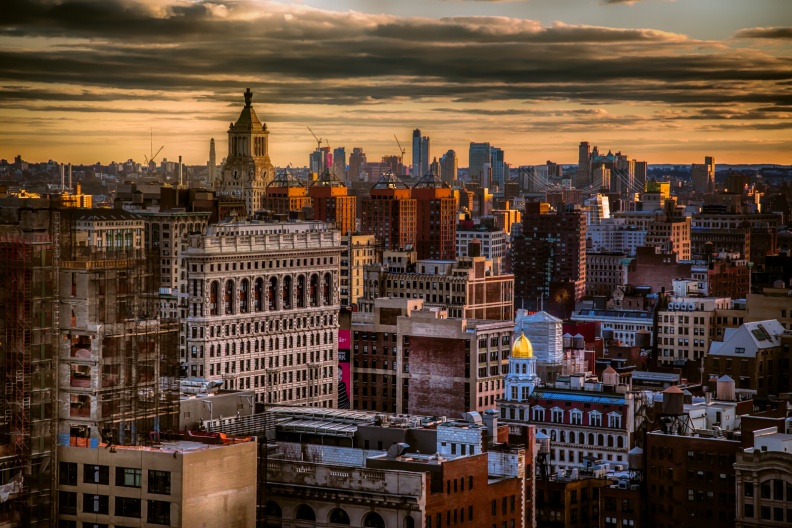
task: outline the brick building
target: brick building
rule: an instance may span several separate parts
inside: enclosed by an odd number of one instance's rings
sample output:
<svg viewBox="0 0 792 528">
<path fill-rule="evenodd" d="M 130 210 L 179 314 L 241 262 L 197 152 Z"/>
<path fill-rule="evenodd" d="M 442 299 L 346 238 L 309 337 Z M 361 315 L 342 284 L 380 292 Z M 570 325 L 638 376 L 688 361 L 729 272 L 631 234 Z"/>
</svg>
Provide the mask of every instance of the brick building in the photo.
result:
<svg viewBox="0 0 792 528">
<path fill-rule="evenodd" d="M 394 250 L 413 249 L 416 243 L 417 225 L 417 201 L 411 197 L 411 189 L 400 179 L 389 170 L 370 190 L 368 198 L 362 199 L 361 234 L 374 234 L 382 246 L 383 250 Z"/>
<path fill-rule="evenodd" d="M 270 412 L 277 417 L 276 440 L 270 449 L 266 472 L 266 503 L 262 504 L 268 526 L 292 523 L 301 526 L 322 526 L 326 523 L 375 527 L 408 527 L 487 526 L 527 528 L 534 525 L 534 431 L 527 428 L 516 444 L 508 444 L 508 434 L 493 415 L 466 414 L 464 420 L 448 420 L 426 417 L 328 410 L 306 416 L 302 409 L 276 408 Z M 312 421 L 311 429 L 299 434 L 307 419 Z M 244 427 L 245 419 L 237 419 L 231 428 Z"/>
<path fill-rule="evenodd" d="M 746 322 L 734 331 L 724 334 L 724 341 L 712 341 L 708 354 L 705 359 L 705 375 L 728 376 L 734 380 L 738 388 L 756 391 L 756 398 L 767 399 L 769 395 L 775 395 L 790 390 L 790 347 L 792 343 L 792 333 L 786 331 L 776 319 L 756 322 Z"/>
<path fill-rule="evenodd" d="M 493 407 L 503 391 L 503 381 L 512 334 L 512 322 L 449 318 L 443 310 L 425 308 L 421 299 L 380 299 L 375 300 L 373 313 L 354 313 L 352 321 L 353 407 L 357 409 L 404 413 L 455 416 L 471 410 L 482 412 Z"/>
<path fill-rule="evenodd" d="M 383 263 L 366 266 L 364 273 L 364 296 L 359 301 L 361 311 L 372 311 L 373 300 L 380 297 L 423 299 L 426 306 L 436 307 L 447 311 L 449 316 L 471 319 L 512 320 L 514 312 L 513 290 L 514 286 L 514 276 L 510 274 L 495 274 L 492 261 L 480 256 L 474 257 L 462 257 L 449 261 L 423 260 L 415 262 L 415 252 L 392 252 L 384 251 Z"/>
<path fill-rule="evenodd" d="M 430 171 L 420 178 L 411 190 L 411 197 L 416 200 L 416 251 L 419 259 L 446 260 L 453 260 L 456 256 L 455 246 L 456 242 L 456 200 L 453 196 L 450 185 L 442 180 L 434 173 Z"/>
<path fill-rule="evenodd" d="M 633 261 L 625 253 L 617 252 L 598 252 L 586 251 L 586 296 L 605 296 L 610 298 L 616 288 L 627 284 L 629 264 Z"/>
<path fill-rule="evenodd" d="M 550 299 L 551 291 L 551 283 L 572 283 L 575 301 L 580 300 L 585 293 L 586 275 L 586 217 L 584 213 L 576 210 L 546 214 L 541 214 L 541 204 L 526 204 L 522 233 L 513 240 L 513 267 L 515 278 L 515 306 L 538 311 L 542 303 L 540 299 Z"/>
<path fill-rule="evenodd" d="M 308 196 L 310 197 L 313 210 L 314 219 L 329 223 L 344 235 L 357 231 L 356 224 L 356 197 L 350 195 L 346 186 L 330 169 L 326 169 L 308 189 Z"/>
<path fill-rule="evenodd" d="M 287 215 L 291 212 L 297 212 L 302 211 L 303 207 L 307 207 L 311 205 L 311 199 L 308 195 L 305 185 L 294 176 L 289 168 L 283 168 L 267 186 L 264 193 L 263 205 L 264 209 L 275 214 L 282 214 Z"/>
</svg>

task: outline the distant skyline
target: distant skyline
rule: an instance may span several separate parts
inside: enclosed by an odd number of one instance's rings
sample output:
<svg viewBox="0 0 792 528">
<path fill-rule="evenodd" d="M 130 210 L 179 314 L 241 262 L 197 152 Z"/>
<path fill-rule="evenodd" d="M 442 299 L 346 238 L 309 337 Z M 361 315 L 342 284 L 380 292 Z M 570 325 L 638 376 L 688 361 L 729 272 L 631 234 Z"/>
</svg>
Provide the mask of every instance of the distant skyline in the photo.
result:
<svg viewBox="0 0 792 528">
<path fill-rule="evenodd" d="M 0 24 L 0 158 L 86 163 L 139 160 L 149 153 L 149 133 L 153 129 L 155 149 L 165 146 L 160 156 L 194 165 L 208 161 L 210 139 L 215 137 L 218 161 L 225 156 L 227 125 L 239 115 L 246 86 L 254 92 L 253 106 L 270 130 L 270 150 L 274 164 L 304 166 L 316 144 L 307 125 L 332 147 L 363 147 L 370 161 L 398 153 L 395 133 L 411 158 L 411 130 L 418 128 L 431 139 L 431 158 L 454 148 L 464 168 L 470 141 L 498 144 L 509 164 L 576 163 L 578 142 L 583 141 L 651 163 L 699 164 L 705 155 L 713 155 L 718 163 L 792 163 L 792 11 L 787 0 L 528 0 L 524 1 L 452 0 L 309 0 L 301 1 L 8 0 Z"/>
</svg>

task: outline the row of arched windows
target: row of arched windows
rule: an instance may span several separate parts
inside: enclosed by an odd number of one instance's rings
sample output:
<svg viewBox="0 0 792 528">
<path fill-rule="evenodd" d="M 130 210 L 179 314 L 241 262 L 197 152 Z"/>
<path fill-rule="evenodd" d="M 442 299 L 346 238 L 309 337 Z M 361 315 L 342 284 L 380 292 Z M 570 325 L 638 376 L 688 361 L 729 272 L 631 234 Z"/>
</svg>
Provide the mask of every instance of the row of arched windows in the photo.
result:
<svg viewBox="0 0 792 528">
<path fill-rule="evenodd" d="M 592 433 L 577 432 L 572 431 L 568 432 L 563 430 L 558 431 L 554 429 L 541 429 L 541 432 L 549 436 L 552 443 L 553 442 L 576 444 L 589 447 L 597 446 L 623 449 L 625 446 L 625 440 L 623 436 L 598 434 Z"/>
<path fill-rule="evenodd" d="M 309 275 L 285 276 L 280 279 L 274 276 L 266 280 L 260 277 L 252 281 L 246 278 L 240 280 L 212 281 L 209 288 L 210 315 L 227 315 L 266 311 L 271 311 L 298 308 L 328 306 L 333 305 L 333 279 L 331 273 L 319 274 L 314 273 Z"/>
<path fill-rule="evenodd" d="M 283 516 L 281 507 L 275 501 L 268 501 L 265 506 L 265 513 L 267 517 L 267 528 L 275 528 L 281 526 L 280 520 Z M 313 508 L 306 504 L 301 504 L 294 509 L 294 519 L 300 521 L 317 522 L 316 514 Z M 344 509 L 340 508 L 334 508 L 328 515 L 327 522 L 333 525 L 342 525 L 347 526 L 351 525 L 350 517 Z M 379 513 L 375 512 L 369 512 L 364 515 L 361 526 L 365 528 L 385 528 L 385 521 Z M 414 528 L 415 524 L 413 518 L 409 516 L 405 516 L 402 524 L 403 528 Z"/>
</svg>

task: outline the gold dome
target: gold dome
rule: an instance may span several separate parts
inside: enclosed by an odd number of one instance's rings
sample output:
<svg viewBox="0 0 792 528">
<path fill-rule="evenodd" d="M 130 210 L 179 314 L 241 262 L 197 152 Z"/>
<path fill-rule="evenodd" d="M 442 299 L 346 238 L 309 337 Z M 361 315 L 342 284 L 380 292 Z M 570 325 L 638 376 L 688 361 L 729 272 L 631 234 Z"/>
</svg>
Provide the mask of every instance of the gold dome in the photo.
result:
<svg viewBox="0 0 792 528">
<path fill-rule="evenodd" d="M 531 343 L 522 332 L 520 336 L 516 339 L 512 347 L 511 356 L 515 358 L 533 358 L 533 348 Z"/>
</svg>

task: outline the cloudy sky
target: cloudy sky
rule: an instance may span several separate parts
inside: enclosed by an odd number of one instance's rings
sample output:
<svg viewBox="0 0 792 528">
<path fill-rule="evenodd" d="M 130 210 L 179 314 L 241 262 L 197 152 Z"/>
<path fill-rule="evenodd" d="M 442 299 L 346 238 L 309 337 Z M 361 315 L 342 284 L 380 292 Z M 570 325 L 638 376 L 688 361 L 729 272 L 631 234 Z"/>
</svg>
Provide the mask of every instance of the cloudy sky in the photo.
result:
<svg viewBox="0 0 792 528">
<path fill-rule="evenodd" d="M 516 1 L 456 0 L 313 0 L 286 2 L 263 0 L 4 0 L 0 31 L 0 159 L 22 154 L 25 159 L 83 163 L 140 160 L 149 152 L 150 132 L 169 160 L 182 155 L 188 164 L 206 163 L 210 137 L 218 142 L 218 158 L 225 154 L 227 124 L 237 118 L 246 86 L 254 92 L 254 108 L 270 130 L 270 149 L 274 164 L 303 166 L 315 144 L 307 125 L 332 146 L 363 147 L 370 160 L 397 153 L 395 134 L 409 152 L 413 127 L 431 137 L 431 157 L 455 148 L 465 167 L 469 141 L 488 141 L 503 148 L 511 165 L 577 161 L 577 144 L 582 140 L 653 163 L 691 163 L 711 154 L 724 163 L 759 162 L 792 164 L 792 6 L 789 0 L 533 0 Z"/>
</svg>

